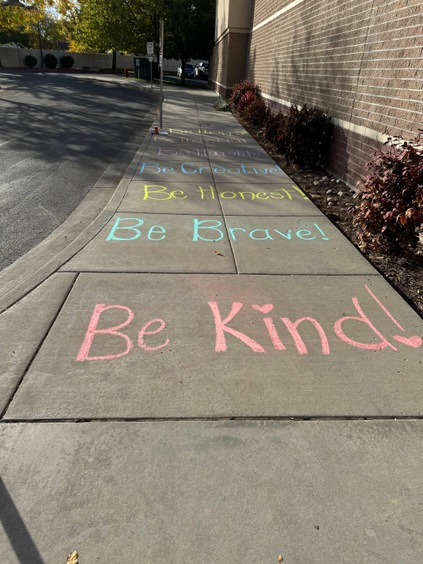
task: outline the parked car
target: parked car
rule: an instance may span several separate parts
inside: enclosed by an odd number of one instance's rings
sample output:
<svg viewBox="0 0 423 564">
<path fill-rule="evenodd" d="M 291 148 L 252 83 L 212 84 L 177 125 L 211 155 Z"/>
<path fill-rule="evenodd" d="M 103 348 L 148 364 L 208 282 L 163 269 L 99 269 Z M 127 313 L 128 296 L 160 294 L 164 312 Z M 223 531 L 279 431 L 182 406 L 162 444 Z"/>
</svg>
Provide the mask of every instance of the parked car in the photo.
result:
<svg viewBox="0 0 423 564">
<path fill-rule="evenodd" d="M 206 61 L 201 63 L 195 67 L 195 76 L 201 78 L 207 78 L 209 73 L 209 65 Z"/>
<path fill-rule="evenodd" d="M 185 70 L 185 77 L 189 78 L 193 78 L 195 75 L 195 71 L 194 66 L 190 63 L 186 63 Z M 180 65 L 177 70 L 177 75 L 178 77 L 182 77 L 182 66 Z"/>
</svg>

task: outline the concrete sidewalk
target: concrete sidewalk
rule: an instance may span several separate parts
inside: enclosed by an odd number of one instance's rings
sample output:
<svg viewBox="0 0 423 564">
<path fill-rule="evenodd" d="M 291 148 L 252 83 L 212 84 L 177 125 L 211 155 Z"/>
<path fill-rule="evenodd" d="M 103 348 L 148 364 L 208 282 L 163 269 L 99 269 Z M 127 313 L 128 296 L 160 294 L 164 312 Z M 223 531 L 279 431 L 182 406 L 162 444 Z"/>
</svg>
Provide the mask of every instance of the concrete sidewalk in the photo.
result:
<svg viewBox="0 0 423 564">
<path fill-rule="evenodd" d="M 212 108 L 216 96 L 211 92 L 167 88 L 163 122 L 167 135 L 147 134 L 107 209 L 74 243 L 14 286 L 5 271 L 0 332 L 2 351 L 0 362 L 0 520 L 0 563 L 58 564 L 77 549 L 81 564 L 98 562 L 143 563 L 274 563 L 280 554 L 286 564 L 333 563 L 421 563 L 423 551 L 423 402 L 423 321 L 231 116 Z"/>
</svg>

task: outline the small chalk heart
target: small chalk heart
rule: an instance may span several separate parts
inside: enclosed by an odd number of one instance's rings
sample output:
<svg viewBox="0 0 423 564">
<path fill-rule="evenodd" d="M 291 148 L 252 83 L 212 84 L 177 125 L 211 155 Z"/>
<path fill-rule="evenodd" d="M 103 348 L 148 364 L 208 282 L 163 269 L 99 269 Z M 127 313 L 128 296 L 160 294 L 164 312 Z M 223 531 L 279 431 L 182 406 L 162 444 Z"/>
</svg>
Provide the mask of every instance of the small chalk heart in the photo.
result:
<svg viewBox="0 0 423 564">
<path fill-rule="evenodd" d="M 420 347 L 423 343 L 423 342 L 422 338 L 418 336 L 406 337 L 405 337 L 401 335 L 396 335 L 392 337 L 397 341 L 404 344 L 414 348 L 416 348 Z"/>
<path fill-rule="evenodd" d="M 259 305 L 254 304 L 253 303 L 252 308 L 262 313 L 266 314 L 273 310 L 274 307 L 273 304 L 265 304 L 261 306 Z"/>
</svg>

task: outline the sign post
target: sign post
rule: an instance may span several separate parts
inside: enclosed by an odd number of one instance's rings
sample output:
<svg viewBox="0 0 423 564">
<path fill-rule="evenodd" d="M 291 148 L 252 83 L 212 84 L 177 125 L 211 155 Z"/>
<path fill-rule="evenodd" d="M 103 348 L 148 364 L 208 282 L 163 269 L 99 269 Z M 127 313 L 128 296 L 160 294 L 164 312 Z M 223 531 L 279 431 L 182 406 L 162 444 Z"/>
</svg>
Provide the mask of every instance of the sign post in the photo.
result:
<svg viewBox="0 0 423 564">
<path fill-rule="evenodd" d="M 163 57 L 164 35 L 164 20 L 160 20 L 160 37 L 159 54 L 160 76 L 160 128 L 164 127 L 163 126 Z"/>
<path fill-rule="evenodd" d="M 153 81 L 152 70 L 152 66 L 154 51 L 154 42 L 147 42 L 147 54 L 149 59 L 150 65 L 150 74 L 151 84 L 151 88 L 153 88 Z"/>
</svg>

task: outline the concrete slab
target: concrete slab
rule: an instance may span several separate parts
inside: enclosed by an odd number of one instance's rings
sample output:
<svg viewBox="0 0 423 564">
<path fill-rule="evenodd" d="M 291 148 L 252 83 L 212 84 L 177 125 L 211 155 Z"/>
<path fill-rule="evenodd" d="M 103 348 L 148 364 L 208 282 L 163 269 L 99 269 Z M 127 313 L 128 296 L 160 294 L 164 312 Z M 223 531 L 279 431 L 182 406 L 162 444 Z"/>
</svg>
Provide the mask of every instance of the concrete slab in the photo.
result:
<svg viewBox="0 0 423 564">
<path fill-rule="evenodd" d="M 176 127 L 165 125 L 166 130 L 171 137 L 182 136 L 190 138 L 194 138 L 198 136 L 203 136 L 203 131 L 200 125 L 196 126 L 188 127 Z"/>
<path fill-rule="evenodd" d="M 152 139 L 150 144 L 164 144 L 168 146 L 175 146 L 179 148 L 192 145 L 193 147 L 198 146 L 204 147 L 204 141 L 202 136 L 200 133 L 194 134 L 186 134 L 174 132 L 171 132 L 171 128 L 164 128 L 167 134 L 152 135 Z"/>
<path fill-rule="evenodd" d="M 169 159 L 173 162 L 183 163 L 188 161 L 195 162 L 208 160 L 208 154 L 204 145 L 198 145 L 186 147 L 179 144 L 170 146 L 165 143 L 161 143 L 161 136 L 156 142 L 149 145 L 148 150 L 143 153 L 143 160 L 150 160 L 154 159 L 153 162 L 165 163 L 165 167 Z"/>
<path fill-rule="evenodd" d="M 264 152 L 254 161 L 250 156 L 248 150 L 238 152 L 219 149 L 225 153 L 246 155 L 238 157 L 221 160 L 216 159 L 210 164 L 208 155 L 199 160 L 196 155 L 197 151 L 190 151 L 194 155 L 178 154 L 174 155 L 164 154 L 165 150 L 159 151 L 159 155 L 149 158 L 149 154 L 143 156 L 132 179 L 147 182 L 182 182 L 187 181 L 210 182 L 214 179 L 218 182 L 225 182 L 249 184 L 254 183 L 264 183 L 293 182 L 286 173 Z M 217 153 L 212 149 L 208 148 L 208 152 Z M 258 153 L 253 148 L 251 152 Z"/>
<path fill-rule="evenodd" d="M 256 184 L 264 185 L 277 184 L 289 182 L 292 183 L 290 177 L 273 160 L 269 159 L 262 160 L 257 162 L 247 158 L 228 163 L 216 164 L 211 165 L 212 170 L 216 183 L 225 182 L 229 182 L 233 184 L 240 184 L 246 187 Z"/>
<path fill-rule="evenodd" d="M 189 138 L 194 139 L 200 134 L 205 141 L 219 140 L 223 143 L 248 143 L 257 144 L 256 142 L 249 134 L 239 123 L 235 122 L 230 126 L 218 122 L 210 127 L 200 127 L 197 129 L 194 127 L 189 128 L 173 127 L 170 125 L 163 126 L 171 137 L 179 136 L 183 138 Z"/>
<path fill-rule="evenodd" d="M 202 132 L 204 136 L 210 135 L 213 136 L 229 137 L 240 138 L 245 138 L 252 139 L 249 133 L 237 122 L 233 122 L 230 126 L 223 126 L 219 125 L 219 127 L 214 123 L 209 126 L 202 126 Z"/>
<path fill-rule="evenodd" d="M 196 144 L 187 148 L 185 145 L 175 144 L 170 144 L 163 142 L 161 135 L 154 143 L 150 143 L 147 149 L 142 156 L 143 160 L 150 159 L 159 159 L 158 162 L 165 161 L 166 165 L 171 160 L 172 162 L 183 163 L 188 161 L 201 162 L 209 161 L 217 166 L 222 163 L 230 163 L 241 160 L 253 160 L 261 165 L 273 166 L 276 164 L 267 153 L 258 147 L 250 148 L 243 148 L 238 145 L 234 148 L 224 146 L 222 147 L 207 147 L 204 145 Z"/>
<path fill-rule="evenodd" d="M 215 179 L 218 182 L 240 183 L 244 185 L 255 184 L 276 184 L 282 182 L 293 182 L 286 173 L 274 162 L 268 159 L 264 162 L 251 162 L 249 158 L 232 162 L 210 165 L 208 159 L 200 160 L 187 158 L 174 160 L 156 158 L 149 160 L 144 159 L 138 164 L 137 171 L 133 179 L 145 182 L 211 182 Z"/>
<path fill-rule="evenodd" d="M 307 196 L 292 180 L 288 179 L 271 185 L 267 182 L 242 185 L 228 182 L 216 182 L 216 187 L 222 208 L 225 215 L 280 216 L 310 216 L 323 215 Z M 211 194 L 210 190 L 206 190 L 205 195 Z"/>
<path fill-rule="evenodd" d="M 218 147 L 213 148 L 209 144 L 206 149 L 211 165 L 218 166 L 223 163 L 230 163 L 242 161 L 249 162 L 250 160 L 257 164 L 261 164 L 260 168 L 275 166 L 276 164 L 266 152 L 256 147 L 250 148 L 245 148 L 238 146 L 236 148 Z"/>
<path fill-rule="evenodd" d="M 61 272 L 0 317 L 0 375 L 0 398 L 5 414 L 0 427 L 0 563 L 62 563 L 73 549 L 80 553 L 80 562 L 181 563 L 277 562 L 280 553 L 288 563 L 379 563 L 416 564 L 422 555 L 422 416 L 423 368 L 422 321 L 378 274 L 360 275 L 359 253 L 353 256 L 312 203 L 289 179 L 278 183 L 164 182 L 162 176 L 145 192 L 145 182 L 133 182 L 118 214 L 145 220 L 141 253 L 126 248 L 112 259 L 133 263 L 148 254 L 152 264 L 177 264 L 180 260 L 210 268 L 228 258 L 214 252 L 214 242 L 189 240 L 194 219 L 207 220 L 199 233 L 219 236 L 222 209 L 229 227 L 248 229 L 228 238 L 237 253 L 237 268 L 255 268 L 261 261 L 271 264 L 272 275 L 124 274 L 87 273 L 80 275 L 67 299 L 75 275 Z M 212 92 L 175 89 L 166 93 L 165 123 L 179 132 L 147 137 L 132 165 L 140 161 L 164 163 L 203 162 L 227 169 L 235 163 L 270 163 L 257 144 L 229 114 L 201 110 L 218 98 Z M 259 237 L 275 227 L 286 235 L 291 228 L 295 243 L 314 245 L 298 264 L 304 275 L 277 275 L 278 242 L 265 239 L 272 247 L 263 252 Z M 88 260 L 99 267 L 110 258 L 97 237 L 78 257 L 80 269 Z M 189 258 L 165 241 L 147 239 L 162 235 L 148 223 L 152 219 L 180 240 Z M 315 240 L 300 230 L 316 224 L 330 240 Z M 318 265 L 318 245 L 337 243 Z M 214 258 L 193 257 L 203 249 L 213 249 Z M 167 244 L 154 257 L 148 243 Z M 345 272 L 336 276 L 327 255 Z M 319 421 L 288 421 L 298 416 Z M 343 420 L 370 416 L 372 421 Z M 158 155 L 157 146 L 172 152 Z M 395 417 L 420 417 L 396 422 Z M 114 196 L 119 202 L 123 189 Z"/>
<path fill-rule="evenodd" d="M 0 414 L 3 411 L 16 389 L 28 366 L 49 329 L 75 279 L 75 274 L 56 274 L 51 277 L 16 304 L 0 315 L 0 340 L 1 344 L 0 367 Z"/>
<path fill-rule="evenodd" d="M 166 123 L 164 122 L 164 128 L 170 136 L 181 135 L 191 137 L 201 135 L 204 137 L 210 136 L 215 137 L 222 137 L 243 138 L 251 140 L 253 139 L 246 130 L 236 121 L 231 122 L 229 125 L 219 123 L 218 126 L 215 122 L 209 126 L 208 125 L 204 126 L 197 120 L 197 125 L 193 123 L 186 127 L 181 126 L 181 120 L 177 118 L 176 123 L 179 122 L 179 125 L 175 126 L 172 125 L 171 120 L 168 119 Z"/>
<path fill-rule="evenodd" d="M 198 114 L 201 124 L 205 127 L 213 127 L 216 122 L 228 123 L 229 126 L 234 124 L 239 125 L 239 123 L 232 113 L 229 111 L 225 111 L 217 110 L 212 106 L 218 99 L 218 95 L 213 98 L 209 98 L 207 102 L 201 103 L 198 107 Z"/>
<path fill-rule="evenodd" d="M 219 130 L 222 128 L 239 128 L 240 126 L 239 122 L 236 120 L 230 112 L 219 112 L 213 109 L 209 111 L 200 111 L 198 115 L 199 122 L 204 130 Z"/>
<path fill-rule="evenodd" d="M 231 136 L 214 135 L 208 134 L 210 135 L 204 135 L 203 138 L 204 144 L 208 147 L 214 149 L 218 149 L 225 150 L 225 148 L 232 148 L 230 149 L 242 148 L 254 150 L 258 150 L 262 147 L 255 142 L 253 138 L 249 137 L 237 136 L 239 137 Z"/>
<path fill-rule="evenodd" d="M 148 160 L 144 159 L 138 164 L 137 171 L 133 178 L 140 181 L 149 183 L 162 182 L 160 183 L 173 182 L 207 182 L 209 183 L 213 181 L 212 171 L 208 160 L 192 162 L 192 159 L 186 158 L 182 160 L 158 159 Z"/>
<path fill-rule="evenodd" d="M 258 143 L 243 129 L 239 127 L 233 130 L 222 128 L 206 129 L 207 133 L 202 133 L 202 127 L 197 128 L 186 129 L 178 127 L 173 127 L 165 124 L 163 128 L 163 134 L 156 135 L 152 135 L 150 145 L 156 143 L 178 146 L 182 148 L 189 145 L 198 146 L 210 145 L 215 148 L 217 144 L 225 147 L 229 146 L 239 148 L 240 146 L 254 148 L 258 150 L 262 149 Z"/>
<path fill-rule="evenodd" d="M 63 267 L 61 271 L 116 272 L 225 273 L 235 273 L 236 269 L 227 231 L 224 225 L 223 217 L 215 217 L 173 215 L 129 214 L 128 216 L 115 215 L 97 237 Z"/>
<path fill-rule="evenodd" d="M 160 179 L 153 183 L 149 183 L 138 181 L 131 182 L 123 199 L 118 209 L 119 213 L 124 212 L 186 214 L 195 214 L 221 215 L 222 211 L 214 183 L 202 182 L 164 182 Z"/>
<path fill-rule="evenodd" d="M 238 121 L 230 111 L 221 111 L 213 109 L 213 105 L 218 98 L 209 101 L 209 107 L 207 104 L 203 104 L 199 107 L 198 116 L 201 123 L 202 127 L 207 128 L 215 128 L 219 125 L 220 126 L 235 127 L 240 127 L 240 123 Z"/>
<path fill-rule="evenodd" d="M 423 552 L 421 508 L 423 501 L 421 470 L 423 463 L 423 421 L 262 422 L 161 422 L 151 423 L 97 422 L 73 424 L 3 424 L 0 435 L 3 451 L 0 461 L 0 494 L 2 526 L 0 530 L 0 561 L 8 564 L 35 563 L 64 563 L 70 551 L 78 550 L 82 562 L 227 564 L 231 562 L 277 563 L 279 554 L 286 563 L 376 563 L 417 564 Z"/>
<path fill-rule="evenodd" d="M 81 274 L 5 415 L 5 420 L 125 417 L 129 418 L 343 416 L 422 416 L 423 322 L 380 276 L 288 276 Z"/>
<path fill-rule="evenodd" d="M 294 217 L 273 217 L 227 216 L 225 220 L 221 216 L 150 214 L 127 213 L 114 216 L 101 232 L 80 252 L 62 267 L 60 271 L 105 272 L 158 272 L 181 273 L 226 273 L 279 274 L 378 274 L 374 268 L 324 216 Z M 338 260 L 333 260 L 333 253 L 339 253 Z M 233 257 L 232 247 L 235 253 L 237 271 Z"/>
<path fill-rule="evenodd" d="M 234 250 L 238 272 L 248 274 L 377 274 L 376 270 L 334 226 L 325 216 L 318 216 L 301 218 L 291 217 L 258 217 L 226 216 L 226 222 L 230 240 Z M 220 231 L 220 227 L 214 229 L 214 223 L 204 221 L 199 230 L 204 238 L 214 236 Z M 337 260 L 332 259 L 337 253 Z"/>
</svg>

